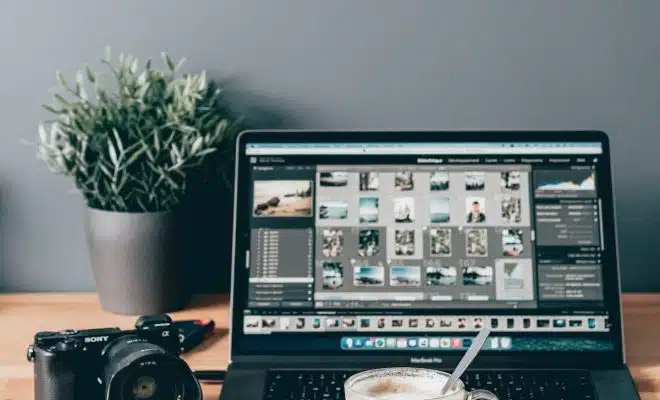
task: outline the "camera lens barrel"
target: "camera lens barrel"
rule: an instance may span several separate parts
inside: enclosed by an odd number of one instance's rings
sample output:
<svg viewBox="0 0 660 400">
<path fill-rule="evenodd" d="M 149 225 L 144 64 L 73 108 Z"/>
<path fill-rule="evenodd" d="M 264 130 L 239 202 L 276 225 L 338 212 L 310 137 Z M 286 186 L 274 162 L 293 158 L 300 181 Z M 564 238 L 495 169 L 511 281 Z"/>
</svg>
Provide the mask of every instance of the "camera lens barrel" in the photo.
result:
<svg viewBox="0 0 660 400">
<path fill-rule="evenodd" d="M 106 400 L 202 400 L 201 387 L 187 364 L 176 355 L 170 353 L 162 347 L 133 335 L 124 337 L 111 344 L 107 352 L 107 362 L 104 373 Z"/>
</svg>

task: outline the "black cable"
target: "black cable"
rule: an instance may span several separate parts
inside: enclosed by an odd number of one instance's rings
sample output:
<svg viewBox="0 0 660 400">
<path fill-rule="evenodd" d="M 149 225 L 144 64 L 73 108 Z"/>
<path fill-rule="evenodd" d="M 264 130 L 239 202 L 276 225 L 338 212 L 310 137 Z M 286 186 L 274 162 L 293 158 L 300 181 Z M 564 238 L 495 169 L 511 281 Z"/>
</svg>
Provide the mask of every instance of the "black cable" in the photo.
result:
<svg viewBox="0 0 660 400">
<path fill-rule="evenodd" d="M 199 370 L 193 372 L 195 376 L 198 380 L 203 382 L 222 383 L 224 382 L 226 374 L 226 370 Z"/>
</svg>

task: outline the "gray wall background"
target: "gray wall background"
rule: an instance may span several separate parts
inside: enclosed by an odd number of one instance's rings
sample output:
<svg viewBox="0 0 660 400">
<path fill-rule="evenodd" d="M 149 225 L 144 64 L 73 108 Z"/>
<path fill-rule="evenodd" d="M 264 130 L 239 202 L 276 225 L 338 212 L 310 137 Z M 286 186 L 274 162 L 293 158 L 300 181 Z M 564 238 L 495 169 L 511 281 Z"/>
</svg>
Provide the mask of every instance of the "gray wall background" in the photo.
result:
<svg viewBox="0 0 660 400">
<path fill-rule="evenodd" d="M 46 116 L 39 106 L 50 98 L 48 89 L 55 86 L 55 71 L 60 69 L 69 77 L 87 61 L 95 68 L 106 44 L 119 51 L 157 59 L 161 51 L 188 58 L 189 70 L 207 69 L 213 77 L 239 76 L 242 89 L 250 93 L 240 106 L 270 127 L 317 128 L 522 129 L 603 129 L 612 136 L 624 289 L 630 291 L 659 290 L 660 218 L 656 204 L 660 196 L 657 167 L 660 116 L 660 2 L 640 0 L 554 0 L 550 1 L 406 0 L 194 0 L 119 0 L 102 2 L 82 0 L 3 1 L 0 7 L 0 114 L 0 291 L 85 291 L 94 289 L 82 228 L 84 206 L 78 195 L 68 193 L 70 181 L 51 175 L 35 157 L 33 149 L 20 144 L 20 139 L 34 139 L 38 122 Z M 226 269 L 223 260 L 209 268 Z M 203 290 L 216 290 L 214 282 Z"/>
</svg>

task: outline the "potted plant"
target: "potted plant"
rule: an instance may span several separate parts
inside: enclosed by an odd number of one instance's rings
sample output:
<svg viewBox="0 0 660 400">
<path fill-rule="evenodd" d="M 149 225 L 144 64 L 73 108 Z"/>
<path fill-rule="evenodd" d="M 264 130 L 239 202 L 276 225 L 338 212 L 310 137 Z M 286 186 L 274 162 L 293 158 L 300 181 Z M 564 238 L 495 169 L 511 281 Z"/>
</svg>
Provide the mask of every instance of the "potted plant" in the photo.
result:
<svg viewBox="0 0 660 400">
<path fill-rule="evenodd" d="M 54 94 L 54 104 L 43 106 L 55 118 L 38 126 L 37 156 L 46 162 L 52 172 L 73 178 L 76 190 L 82 194 L 87 206 L 85 224 L 90 260 L 102 309 L 111 312 L 134 315 L 163 313 L 180 309 L 186 302 L 187 294 L 181 248 L 182 233 L 178 209 L 188 191 L 188 178 L 203 168 L 209 156 L 229 157 L 241 120 L 226 107 L 222 89 L 202 72 L 198 74 L 186 74 L 179 72 L 185 58 L 175 64 L 166 53 L 161 54 L 166 67 L 161 70 L 152 67 L 149 60 L 142 67 L 136 57 L 120 55 L 118 62 L 114 65 L 108 48 L 102 61 L 111 74 L 97 75 L 87 66 L 76 75 L 75 82 L 69 85 L 61 73 L 56 73 L 61 92 Z M 112 86 L 102 84 L 109 75 Z"/>
</svg>

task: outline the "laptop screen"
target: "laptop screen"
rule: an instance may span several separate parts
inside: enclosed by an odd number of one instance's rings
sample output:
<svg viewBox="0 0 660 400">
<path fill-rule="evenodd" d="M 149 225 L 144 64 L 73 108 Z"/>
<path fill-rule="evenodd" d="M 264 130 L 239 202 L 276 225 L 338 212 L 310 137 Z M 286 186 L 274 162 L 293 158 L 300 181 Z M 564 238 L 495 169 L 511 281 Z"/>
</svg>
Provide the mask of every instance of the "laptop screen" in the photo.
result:
<svg viewBox="0 0 660 400">
<path fill-rule="evenodd" d="M 466 349 L 482 326 L 493 331 L 483 350 L 491 352 L 539 351 L 614 351 L 604 265 L 613 265 L 606 250 L 603 209 L 612 205 L 608 162 L 603 160 L 603 148 L 600 142 L 247 142 L 241 149 L 245 164 L 239 183 L 239 217 L 236 260 L 234 321 L 240 321 L 237 352 L 248 354 L 319 354 L 458 351 Z"/>
</svg>

